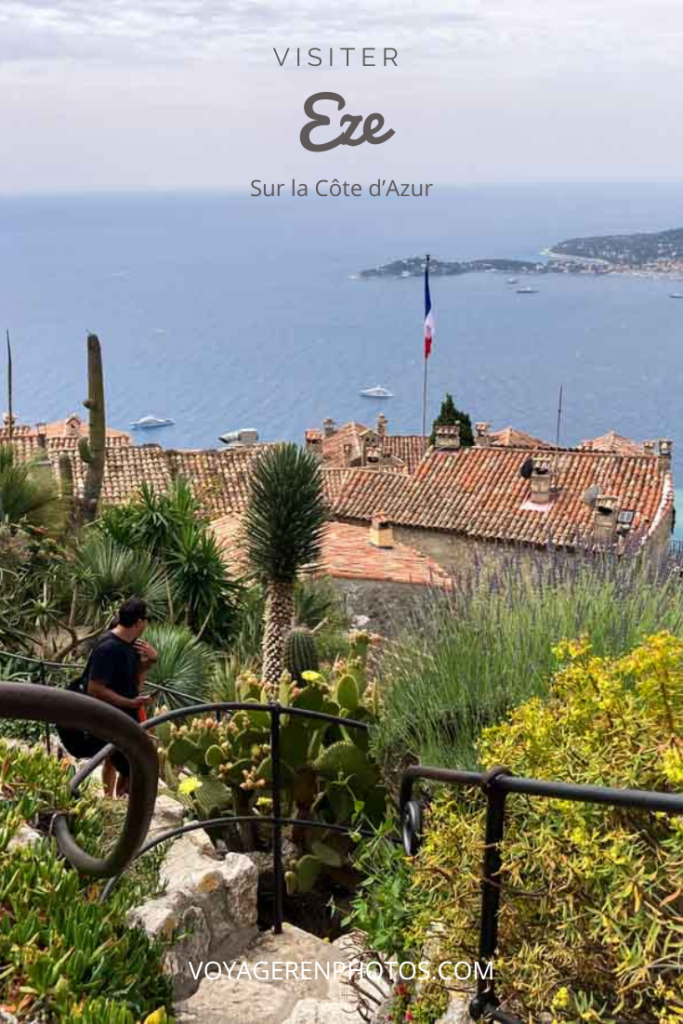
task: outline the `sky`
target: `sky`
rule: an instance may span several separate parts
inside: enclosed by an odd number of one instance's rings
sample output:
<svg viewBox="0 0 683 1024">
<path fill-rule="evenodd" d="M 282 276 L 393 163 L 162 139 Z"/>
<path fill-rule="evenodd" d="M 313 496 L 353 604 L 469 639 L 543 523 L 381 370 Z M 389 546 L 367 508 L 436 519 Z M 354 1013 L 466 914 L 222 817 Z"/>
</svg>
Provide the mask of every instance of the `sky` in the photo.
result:
<svg viewBox="0 0 683 1024">
<path fill-rule="evenodd" d="M 313 183 L 326 177 L 365 184 L 380 178 L 415 183 L 575 181 L 670 181 L 679 178 L 683 149 L 679 99 L 683 92 L 683 4 L 678 0 L 424 0 L 328 3 L 315 0 L 2 0 L 0 7 L 0 193 L 233 189 L 248 191 L 250 181 Z M 381 146 L 339 147 L 328 153 L 308 153 L 299 142 L 305 98 L 320 90 L 343 94 L 349 114 L 381 113 L 396 135 Z M 335 67 L 297 67 L 292 57 L 297 47 L 335 47 Z M 397 48 L 398 66 L 361 67 L 360 47 Z M 342 46 L 355 46 L 351 67 L 343 67 Z M 332 138 L 340 114 L 333 111 L 333 123 L 318 138 Z M 291 54 L 280 68 L 272 48 Z"/>
</svg>

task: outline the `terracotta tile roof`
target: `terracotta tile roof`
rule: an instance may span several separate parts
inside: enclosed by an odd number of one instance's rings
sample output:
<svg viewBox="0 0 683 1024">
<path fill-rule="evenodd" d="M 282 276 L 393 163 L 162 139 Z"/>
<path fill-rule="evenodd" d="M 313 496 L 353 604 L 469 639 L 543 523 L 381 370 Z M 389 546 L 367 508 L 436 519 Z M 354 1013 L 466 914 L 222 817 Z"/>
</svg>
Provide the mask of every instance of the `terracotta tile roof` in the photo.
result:
<svg viewBox="0 0 683 1024">
<path fill-rule="evenodd" d="M 136 446 L 116 443 L 107 447 L 102 497 L 102 501 L 107 504 L 119 504 L 125 502 L 138 493 L 142 484 L 146 483 L 158 490 L 166 490 L 172 481 L 165 450 L 155 444 Z M 74 447 L 69 453 L 71 459 L 77 493 L 81 494 L 87 469 Z M 49 451 L 50 462 L 58 469 L 59 451 Z"/>
<path fill-rule="evenodd" d="M 320 566 L 320 572 L 334 578 L 359 579 L 429 586 L 448 587 L 452 585 L 452 581 L 444 569 L 433 560 L 405 544 L 397 543 L 391 548 L 378 548 L 369 543 L 369 528 L 343 523 L 331 523 L 327 530 Z"/>
<path fill-rule="evenodd" d="M 369 428 L 360 423 L 350 422 L 338 428 L 330 437 L 324 437 L 322 443 L 322 453 L 324 462 L 342 467 L 347 465 L 344 449 L 345 445 L 350 445 L 350 459 L 354 461 L 362 458 L 362 437 L 370 433 Z"/>
<path fill-rule="evenodd" d="M 580 450 L 591 451 L 607 452 L 625 455 L 640 455 L 644 454 L 644 448 L 642 443 L 638 443 L 617 433 L 616 431 L 612 430 L 600 437 L 582 441 L 578 446 Z"/>
<path fill-rule="evenodd" d="M 405 544 L 397 544 L 391 549 L 378 548 L 370 544 L 368 527 L 335 522 L 329 524 L 326 530 L 320 562 L 316 568 L 316 575 L 325 575 L 334 578 L 371 580 L 427 586 L 448 587 L 452 585 L 452 581 L 444 569 L 433 560 Z M 212 528 L 223 550 L 225 561 L 233 575 L 242 575 L 246 570 L 243 551 L 244 544 L 242 519 L 235 516 L 226 516 L 213 522 Z"/>
<path fill-rule="evenodd" d="M 374 466 L 384 471 L 408 473 L 414 472 L 423 454 L 423 441 L 420 436 L 380 434 L 375 430 L 357 422 L 350 422 L 338 428 L 332 436 L 325 438 L 319 430 L 314 429 L 306 431 L 305 436 L 307 442 L 322 440 L 321 446 L 323 465 L 329 467 L 343 468 L 351 465 L 362 466 L 365 441 L 369 450 L 380 454 L 380 461 Z M 349 450 L 345 452 L 347 445 Z"/>
<path fill-rule="evenodd" d="M 248 498 L 249 478 L 251 466 L 255 458 L 268 447 L 262 444 L 241 448 L 167 451 L 169 465 L 173 475 L 182 474 L 190 483 L 206 514 L 212 517 L 243 512 Z"/>
<path fill-rule="evenodd" d="M 62 419 L 41 425 L 44 433 L 48 440 L 72 440 L 72 434 L 77 440 L 79 436 L 87 438 L 89 430 L 88 422 L 75 413 Z M 15 425 L 13 429 L 13 438 L 38 437 L 38 425 Z M 106 435 L 108 440 L 117 439 L 122 443 L 131 443 L 131 434 L 107 426 Z M 10 439 L 7 426 L 1 426 L 0 431 L 0 444 Z"/>
<path fill-rule="evenodd" d="M 508 426 L 508 427 L 493 431 L 489 435 L 494 445 L 505 447 L 537 449 L 549 449 L 554 447 L 554 446 L 524 431 Z"/>
<path fill-rule="evenodd" d="M 520 466 L 529 456 L 528 449 L 510 449 L 496 446 L 466 448 L 448 452 L 430 449 L 413 477 L 354 469 L 332 505 L 335 517 L 368 521 L 381 508 L 392 524 L 453 532 L 477 538 L 537 545 L 573 546 L 580 538 L 592 535 L 594 511 L 582 500 L 587 487 L 597 483 L 602 493 L 616 496 L 621 510 L 634 511 L 631 532 L 641 535 L 651 530 L 656 520 L 672 505 L 673 493 L 670 473 L 660 470 L 658 461 L 648 456 L 620 456 L 607 453 L 563 450 L 557 453 L 556 467 L 558 491 L 544 511 L 522 507 L 530 495 L 530 483 L 519 475 Z"/>
<path fill-rule="evenodd" d="M 323 480 L 325 495 L 330 505 L 337 496 L 353 471 L 351 468 L 328 467 L 324 463 L 321 468 Z"/>
<path fill-rule="evenodd" d="M 387 435 L 382 439 L 381 444 L 382 449 L 391 453 L 402 465 L 407 473 L 412 474 L 416 469 L 424 454 L 424 445 L 423 438 L 418 435 Z"/>
</svg>

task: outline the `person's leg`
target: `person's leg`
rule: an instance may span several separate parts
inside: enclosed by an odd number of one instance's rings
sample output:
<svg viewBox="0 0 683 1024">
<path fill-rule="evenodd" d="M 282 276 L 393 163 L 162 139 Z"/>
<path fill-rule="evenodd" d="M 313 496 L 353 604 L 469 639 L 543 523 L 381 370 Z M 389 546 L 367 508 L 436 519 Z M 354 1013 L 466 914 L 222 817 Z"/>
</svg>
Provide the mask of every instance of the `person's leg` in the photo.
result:
<svg viewBox="0 0 683 1024">
<path fill-rule="evenodd" d="M 122 797 L 128 794 L 129 790 L 129 784 L 130 780 L 128 775 L 119 774 L 117 779 L 116 790 L 116 797 Z"/>
<path fill-rule="evenodd" d="M 105 796 L 110 799 L 114 797 L 117 778 L 117 774 L 111 759 L 107 759 L 102 766 L 102 780 Z"/>
</svg>

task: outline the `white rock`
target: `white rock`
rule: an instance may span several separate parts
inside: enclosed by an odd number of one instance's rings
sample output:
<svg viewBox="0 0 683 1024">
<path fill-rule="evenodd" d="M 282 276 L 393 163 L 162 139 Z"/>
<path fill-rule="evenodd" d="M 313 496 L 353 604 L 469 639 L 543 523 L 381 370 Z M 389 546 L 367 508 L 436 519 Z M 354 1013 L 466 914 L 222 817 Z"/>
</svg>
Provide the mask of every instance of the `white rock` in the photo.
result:
<svg viewBox="0 0 683 1024">
<path fill-rule="evenodd" d="M 257 896 L 258 874 L 254 865 L 243 855 L 231 853 L 223 859 L 215 854 L 211 843 L 201 831 L 185 836 L 174 842 L 162 866 L 160 878 L 167 888 L 163 896 L 148 901 L 129 915 L 130 924 L 142 927 L 150 937 L 169 939 L 176 933 L 179 937 L 165 955 L 165 969 L 172 975 L 175 999 L 182 999 L 196 991 L 199 981 L 193 977 L 190 964 L 215 959 L 230 959 L 242 952 L 257 933 Z"/>
<path fill-rule="evenodd" d="M 11 852 L 18 849 L 32 846 L 41 841 L 43 837 L 35 830 L 28 825 L 24 823 L 18 829 L 15 834 L 9 842 L 7 849 Z"/>
</svg>

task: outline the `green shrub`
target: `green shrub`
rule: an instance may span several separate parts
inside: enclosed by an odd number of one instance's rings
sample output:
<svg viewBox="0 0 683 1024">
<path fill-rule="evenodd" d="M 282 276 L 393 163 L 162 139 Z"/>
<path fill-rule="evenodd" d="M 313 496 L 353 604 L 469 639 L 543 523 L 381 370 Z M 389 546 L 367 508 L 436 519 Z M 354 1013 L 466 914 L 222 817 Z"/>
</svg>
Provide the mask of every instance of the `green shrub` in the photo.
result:
<svg viewBox="0 0 683 1024">
<path fill-rule="evenodd" d="M 51 811 L 68 807 L 72 815 L 72 829 L 79 842 L 92 853 L 100 851 L 103 837 L 112 835 L 120 821 L 112 820 L 88 791 L 74 803 L 67 787 L 72 770 L 38 748 L 28 751 L 0 743 L 0 997 L 0 1005 L 10 1009 L 20 1020 L 81 1021 L 85 1024 L 131 1024 L 152 1015 L 151 1021 L 164 1022 L 171 1010 L 170 981 L 161 971 L 160 948 L 150 942 L 142 930 L 126 926 L 126 913 L 148 895 L 155 894 L 158 857 L 142 864 L 123 881 L 105 905 L 98 902 L 103 883 L 81 878 L 59 856 L 54 841 L 46 835 Z M 46 834 L 35 846 L 9 849 L 11 839 L 25 822 Z"/>
<path fill-rule="evenodd" d="M 597 654 L 614 655 L 630 648 L 645 636 L 663 629 L 683 637 L 683 596 L 678 563 L 670 557 L 661 563 L 635 558 L 602 557 L 517 551 L 503 558 L 498 554 L 476 565 L 470 576 L 459 577 L 457 589 L 449 596 L 427 595 L 423 608 L 382 660 L 383 713 L 375 737 L 375 751 L 387 771 L 411 759 L 451 767 L 474 767 L 476 739 L 482 728 L 503 719 L 508 710 L 534 695 L 545 694 L 554 665 L 553 647 L 565 637 L 588 635 Z"/>
<path fill-rule="evenodd" d="M 683 818 L 593 805 L 512 795 L 508 796 L 505 840 L 502 849 L 502 895 L 498 954 L 494 966 L 496 988 L 505 1009 L 537 1022 L 544 1011 L 555 1021 L 674 1022 L 683 1017 L 683 894 Z M 506 723 L 486 730 L 477 750 L 483 765 L 505 764 L 517 775 L 599 785 L 681 792 L 683 783 L 683 642 L 662 632 L 651 637 L 631 653 L 614 659 L 595 656 L 587 641 L 562 645 L 563 666 L 555 675 L 548 700 L 532 699 L 513 712 Z M 448 790 L 437 795 L 426 824 L 424 845 L 416 859 L 411 889 L 403 895 L 412 920 L 408 945 L 417 950 L 436 935 L 437 955 L 452 960 L 476 959 L 481 897 L 480 882 L 484 832 L 484 805 L 479 792 Z"/>
</svg>

